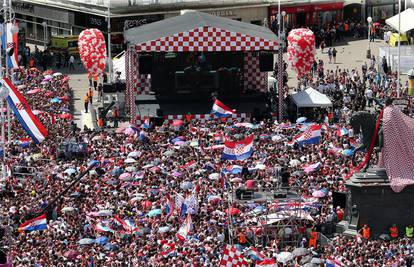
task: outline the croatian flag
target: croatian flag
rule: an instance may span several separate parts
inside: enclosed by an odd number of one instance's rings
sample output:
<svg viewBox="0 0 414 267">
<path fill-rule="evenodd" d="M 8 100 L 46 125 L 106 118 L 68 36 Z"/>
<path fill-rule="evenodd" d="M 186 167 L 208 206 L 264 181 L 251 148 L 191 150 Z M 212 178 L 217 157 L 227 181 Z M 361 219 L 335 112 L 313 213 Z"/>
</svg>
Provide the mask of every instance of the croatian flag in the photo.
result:
<svg viewBox="0 0 414 267">
<path fill-rule="evenodd" d="M 265 260 L 266 258 L 266 256 L 262 253 L 260 252 L 255 248 L 254 247 L 250 249 L 247 254 L 248 254 L 249 257 L 255 261 L 256 261 L 260 262 Z"/>
<path fill-rule="evenodd" d="M 319 163 L 312 164 L 305 167 L 304 170 L 305 173 L 310 173 L 316 171 L 317 171 L 322 167 L 322 163 L 321 162 L 317 162 Z"/>
<path fill-rule="evenodd" d="M 348 129 L 347 129 L 343 127 L 341 128 L 340 128 L 336 131 L 336 135 L 340 137 L 347 135 L 348 135 L 349 132 Z"/>
<path fill-rule="evenodd" d="M 304 132 L 300 134 L 295 136 L 293 139 L 293 141 L 297 141 L 299 145 L 305 145 L 316 144 L 320 142 L 321 136 L 321 130 L 322 126 L 320 125 L 312 125 L 309 129 Z"/>
<path fill-rule="evenodd" d="M 131 233 L 131 234 L 137 231 L 138 231 L 138 229 L 132 221 L 128 220 L 123 220 L 117 215 L 115 215 L 114 218 L 115 221 L 121 225 L 127 233 Z"/>
<path fill-rule="evenodd" d="M 8 56 L 7 59 L 7 64 L 8 68 L 17 68 L 19 67 L 18 60 L 18 34 L 12 34 L 12 29 L 13 25 L 12 23 L 8 23 L 4 25 L 5 29 L 5 34 L 3 34 L 1 38 L 2 40 L 2 49 L 6 51 Z M 7 45 L 6 42 L 6 36 L 7 38 Z"/>
<path fill-rule="evenodd" d="M 46 218 L 46 214 L 44 214 L 40 216 L 25 222 L 18 227 L 18 231 L 21 232 L 27 231 L 28 232 L 35 231 L 44 230 L 48 228 Z"/>
<path fill-rule="evenodd" d="M 21 138 L 18 140 L 18 144 L 23 148 L 26 148 L 30 146 L 31 140 L 30 138 Z"/>
<path fill-rule="evenodd" d="M 105 226 L 100 222 L 98 222 L 94 227 L 95 230 L 99 232 L 112 232 L 113 234 L 114 230 L 107 226 Z"/>
<path fill-rule="evenodd" d="M 265 267 L 276 267 L 278 266 L 275 260 L 273 259 L 266 259 L 256 264 L 256 266 Z"/>
<path fill-rule="evenodd" d="M 242 140 L 243 141 L 226 141 L 222 156 L 222 160 L 243 160 L 249 158 L 253 153 L 253 143 L 254 137 L 255 136 L 251 135 Z"/>
<path fill-rule="evenodd" d="M 146 117 L 144 121 L 143 128 L 146 129 L 150 129 L 150 118 L 148 117 Z"/>
<path fill-rule="evenodd" d="M 329 257 L 326 261 L 325 267 L 345 267 L 345 265 L 338 261 L 330 257 L 330 259 Z"/>
<path fill-rule="evenodd" d="M 233 114 L 236 114 L 236 110 L 230 108 L 225 105 L 220 101 L 216 99 L 213 105 L 211 113 L 215 115 L 220 118 L 224 118 L 229 116 Z"/>
<path fill-rule="evenodd" d="M 197 161 L 195 160 L 191 160 L 193 161 L 188 162 L 185 164 L 179 167 L 182 169 L 188 169 L 195 168 L 197 164 Z"/>
<path fill-rule="evenodd" d="M 48 131 L 39 120 L 33 113 L 25 99 L 15 87 L 8 78 L 3 78 L 1 81 L 2 85 L 9 89 L 9 96 L 6 98 L 9 104 L 20 123 L 24 129 L 27 133 L 33 140 L 37 144 L 43 141 L 48 135 Z"/>
<path fill-rule="evenodd" d="M 173 201 L 172 200 L 170 196 L 166 196 L 167 201 L 165 209 L 166 213 L 166 217 L 168 218 L 169 217 L 173 214 L 174 210 L 174 206 L 175 206 Z"/>
<path fill-rule="evenodd" d="M 350 147 L 351 146 L 355 148 L 359 147 L 360 145 L 360 143 L 354 138 L 349 138 Z"/>
<path fill-rule="evenodd" d="M 223 172 L 227 174 L 228 173 L 234 174 L 238 174 L 242 172 L 243 167 L 239 165 L 231 165 L 227 166 Z"/>
<path fill-rule="evenodd" d="M 192 219 L 190 214 L 187 214 L 186 220 L 183 223 L 179 229 L 176 235 L 177 235 L 177 237 L 180 241 L 184 241 L 187 237 L 190 231 L 191 231 L 192 225 Z"/>
<path fill-rule="evenodd" d="M 176 251 L 175 243 L 166 243 L 168 244 L 164 244 L 163 246 L 164 252 L 163 250 L 160 254 L 163 256 L 169 256 L 175 253 Z"/>
</svg>

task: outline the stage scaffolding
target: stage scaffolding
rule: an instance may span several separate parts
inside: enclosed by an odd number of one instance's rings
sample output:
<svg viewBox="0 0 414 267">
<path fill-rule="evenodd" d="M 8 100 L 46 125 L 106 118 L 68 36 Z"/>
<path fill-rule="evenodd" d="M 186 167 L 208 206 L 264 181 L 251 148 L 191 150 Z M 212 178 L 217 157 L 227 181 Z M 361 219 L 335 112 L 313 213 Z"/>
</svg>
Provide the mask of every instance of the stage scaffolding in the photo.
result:
<svg viewBox="0 0 414 267">
<path fill-rule="evenodd" d="M 282 248 L 289 246 L 297 246 L 303 237 L 300 232 L 300 228 L 304 220 L 303 202 L 300 193 L 300 187 L 296 185 L 288 187 L 282 186 L 280 175 L 277 175 L 274 186 L 265 190 L 257 191 L 257 188 L 253 189 L 258 193 L 265 197 L 264 198 L 247 200 L 240 200 L 235 197 L 234 188 L 230 187 L 227 193 L 228 201 L 228 207 L 248 205 L 262 205 L 265 209 L 261 215 L 252 213 L 252 221 L 257 221 L 256 226 L 251 223 L 243 226 L 235 225 L 233 217 L 230 212 L 227 213 L 229 226 L 229 235 L 230 245 L 236 239 L 241 232 L 245 233 L 254 232 L 262 234 L 246 235 L 249 242 L 254 246 L 260 245 L 265 246 L 270 246 L 275 241 Z M 270 210 L 282 210 L 278 212 L 270 212 Z"/>
</svg>

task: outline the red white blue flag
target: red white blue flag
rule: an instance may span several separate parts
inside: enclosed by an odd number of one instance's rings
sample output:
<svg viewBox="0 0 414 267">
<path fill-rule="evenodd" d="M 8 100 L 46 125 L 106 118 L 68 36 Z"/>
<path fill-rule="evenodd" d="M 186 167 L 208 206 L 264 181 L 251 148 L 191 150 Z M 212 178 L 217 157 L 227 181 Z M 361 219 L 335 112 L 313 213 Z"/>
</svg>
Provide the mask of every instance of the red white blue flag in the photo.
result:
<svg viewBox="0 0 414 267">
<path fill-rule="evenodd" d="M 46 219 L 46 214 L 43 214 L 43 215 L 27 221 L 19 226 L 18 229 L 19 232 L 26 232 L 44 230 L 48 228 L 47 222 Z"/>
<path fill-rule="evenodd" d="M 6 51 L 8 55 L 7 60 L 7 64 L 8 68 L 17 68 L 19 67 L 18 60 L 18 34 L 12 34 L 12 31 L 13 23 L 6 23 L 8 24 L 3 24 L 5 28 L 5 34 L 3 34 L 1 38 L 2 40 L 2 49 Z"/>
<path fill-rule="evenodd" d="M 190 214 L 188 213 L 186 218 L 184 222 L 179 229 L 177 233 L 177 237 L 180 241 L 184 241 L 187 237 L 190 231 L 191 231 L 192 225 L 192 219 Z"/>
<path fill-rule="evenodd" d="M 43 141 L 48 135 L 48 131 L 39 120 L 33 113 L 24 97 L 22 95 L 15 87 L 8 78 L 3 78 L 1 81 L 2 85 L 9 89 L 9 96 L 6 98 L 15 115 L 26 132 L 32 138 L 35 143 L 39 143 Z"/>
<path fill-rule="evenodd" d="M 250 157 L 253 153 L 253 143 L 254 137 L 255 136 L 251 135 L 242 140 L 243 141 L 226 141 L 222 156 L 222 160 L 244 160 Z"/>
<path fill-rule="evenodd" d="M 173 202 L 171 198 L 168 194 L 166 197 L 167 202 L 165 207 L 166 215 L 167 219 L 169 217 L 173 214 L 175 209 L 175 205 L 174 200 Z"/>
<path fill-rule="evenodd" d="M 236 110 L 232 109 L 225 105 L 220 101 L 216 99 L 213 105 L 211 113 L 215 115 L 220 118 L 224 118 L 229 116 L 233 114 L 236 114 Z"/>
<path fill-rule="evenodd" d="M 293 138 L 293 142 L 297 141 L 299 145 L 305 145 L 316 144 L 320 142 L 321 138 L 321 130 L 322 126 L 320 125 L 312 125 L 309 129 L 302 133 L 297 135 Z"/>
</svg>

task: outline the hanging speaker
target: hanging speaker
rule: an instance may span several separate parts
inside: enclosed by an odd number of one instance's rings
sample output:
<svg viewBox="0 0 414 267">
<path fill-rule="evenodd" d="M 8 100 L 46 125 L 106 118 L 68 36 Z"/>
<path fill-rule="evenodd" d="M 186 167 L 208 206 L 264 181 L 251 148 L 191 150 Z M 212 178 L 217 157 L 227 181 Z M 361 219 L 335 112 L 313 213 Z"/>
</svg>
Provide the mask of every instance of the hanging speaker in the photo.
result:
<svg viewBox="0 0 414 267">
<path fill-rule="evenodd" d="M 140 55 L 139 58 L 139 73 L 142 74 L 152 74 L 152 67 L 153 59 L 152 55 L 148 54 L 149 55 L 145 54 L 146 55 Z"/>
<path fill-rule="evenodd" d="M 260 70 L 262 72 L 268 72 L 273 71 L 274 62 L 274 58 L 272 53 L 262 52 L 261 52 L 259 56 L 259 60 Z"/>
</svg>

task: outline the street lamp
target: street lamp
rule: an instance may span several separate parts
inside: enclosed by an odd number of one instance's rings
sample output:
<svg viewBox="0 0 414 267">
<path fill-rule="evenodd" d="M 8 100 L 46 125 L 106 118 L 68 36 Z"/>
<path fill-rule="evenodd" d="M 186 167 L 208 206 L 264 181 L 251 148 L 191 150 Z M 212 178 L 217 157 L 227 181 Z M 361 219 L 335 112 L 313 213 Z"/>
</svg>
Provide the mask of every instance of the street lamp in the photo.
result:
<svg viewBox="0 0 414 267">
<path fill-rule="evenodd" d="M 6 162 L 5 143 L 5 121 L 6 123 L 4 111 L 5 105 L 5 99 L 9 96 L 9 92 L 8 88 L 2 85 L 0 88 L 0 105 L 1 111 L 0 109 L 1 121 L 1 135 L 2 155 L 2 159 L 3 157 L 2 164 L 2 178 L 5 178 L 7 174 L 6 173 L 5 160 Z"/>
<path fill-rule="evenodd" d="M 386 34 L 388 42 L 388 66 L 391 67 L 391 62 L 390 47 L 390 39 L 392 35 L 392 32 L 391 31 L 387 31 Z"/>
<path fill-rule="evenodd" d="M 286 16 L 286 12 L 284 11 L 281 12 L 280 7 L 280 2 L 279 0 L 278 25 L 278 40 L 279 44 L 278 51 L 278 73 L 277 77 L 278 87 L 277 85 L 278 91 L 277 89 L 278 97 L 278 119 L 279 123 L 281 123 L 283 119 L 283 104 L 284 100 L 283 79 L 283 60 L 284 44 L 285 42 L 284 37 L 285 33 L 284 24 L 284 17 Z"/>
<path fill-rule="evenodd" d="M 43 34 L 44 32 L 43 36 L 44 38 L 43 37 L 44 41 L 44 50 L 46 50 L 46 46 L 47 30 L 47 25 L 46 21 L 44 21 L 42 22 L 43 30 Z"/>
<path fill-rule="evenodd" d="M 2 49 L 0 49 L 0 78 L 3 78 L 4 74 L 3 72 L 2 59 Z M 3 24 L 0 24 L 0 48 L 2 45 L 2 40 L 1 36 L 2 36 L 4 32 L 4 28 Z"/>
<path fill-rule="evenodd" d="M 371 29 L 372 17 L 368 17 L 367 19 L 368 25 L 368 45 L 367 56 L 366 54 L 367 59 L 370 59 L 371 57 L 371 52 L 370 45 L 371 39 L 370 41 L 371 37 Z"/>
</svg>

